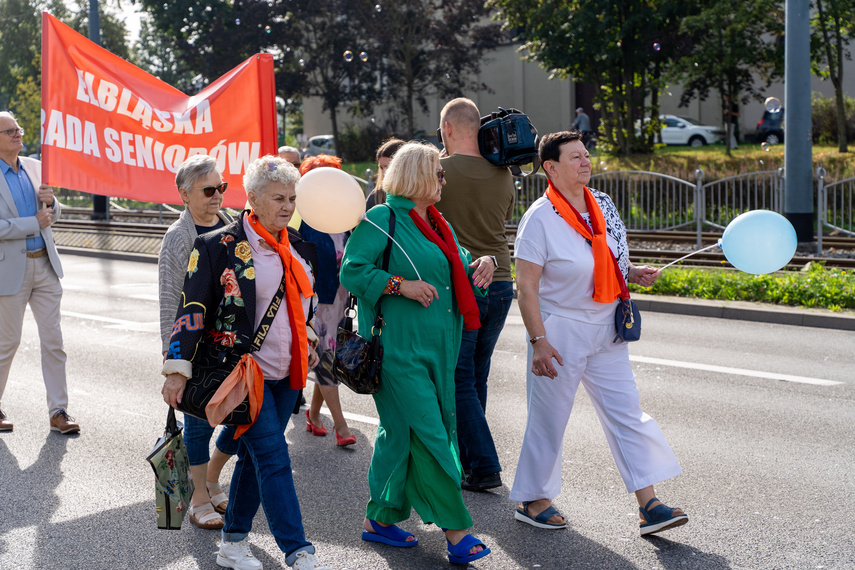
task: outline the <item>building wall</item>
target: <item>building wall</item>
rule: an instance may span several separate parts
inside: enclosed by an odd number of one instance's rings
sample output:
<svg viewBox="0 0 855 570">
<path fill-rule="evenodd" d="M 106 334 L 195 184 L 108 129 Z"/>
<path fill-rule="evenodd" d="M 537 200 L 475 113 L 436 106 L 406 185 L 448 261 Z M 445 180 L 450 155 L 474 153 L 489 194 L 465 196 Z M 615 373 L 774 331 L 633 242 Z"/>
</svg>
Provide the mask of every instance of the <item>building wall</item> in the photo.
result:
<svg viewBox="0 0 855 570">
<path fill-rule="evenodd" d="M 463 94 L 474 101 L 483 115 L 501 108 L 514 107 L 528 114 L 539 133 L 543 134 L 568 128 L 572 122 L 576 105 L 572 80 L 549 79 L 548 74 L 535 63 L 522 61 L 517 50 L 519 44 L 502 45 L 483 60 L 478 80 L 491 88 L 493 93 L 483 90 Z M 693 100 L 688 107 L 678 107 L 682 90 L 678 84 L 663 91 L 660 97 L 660 109 L 662 113 L 690 116 L 712 126 L 723 126 L 722 106 L 717 94 L 713 94 L 705 101 Z M 328 112 L 323 112 L 320 98 L 306 98 L 303 103 L 305 136 L 331 133 L 331 124 Z M 416 130 L 423 130 L 430 136 L 439 125 L 439 113 L 446 101 L 434 97 L 428 99 L 428 113 L 416 108 Z M 740 106 L 740 130 L 743 135 L 753 133 L 763 114 L 763 102 L 752 102 Z M 855 91 L 855 62 L 846 60 L 844 74 L 844 91 L 851 96 Z M 834 97 L 834 91 L 830 81 L 822 81 L 811 75 L 811 88 L 827 97 Z M 785 91 L 783 81 L 777 81 L 766 90 L 766 95 L 778 97 L 786 109 Z M 380 106 L 374 111 L 377 124 L 385 124 L 385 119 L 394 114 L 388 106 Z M 340 127 L 358 121 L 367 124 L 369 119 L 356 119 L 341 111 L 338 119 Z"/>
</svg>

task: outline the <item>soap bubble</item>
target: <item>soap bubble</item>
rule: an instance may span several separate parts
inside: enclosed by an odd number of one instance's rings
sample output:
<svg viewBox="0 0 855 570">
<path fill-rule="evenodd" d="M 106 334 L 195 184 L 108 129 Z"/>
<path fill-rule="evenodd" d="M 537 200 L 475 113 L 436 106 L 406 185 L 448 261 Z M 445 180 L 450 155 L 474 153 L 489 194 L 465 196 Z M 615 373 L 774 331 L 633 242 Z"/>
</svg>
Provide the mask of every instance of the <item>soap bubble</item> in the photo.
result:
<svg viewBox="0 0 855 570">
<path fill-rule="evenodd" d="M 299 58 L 299 62 L 298 62 L 301 67 L 305 67 L 305 60 L 301 58 L 300 60 Z"/>
<path fill-rule="evenodd" d="M 768 97 L 764 103 L 766 110 L 772 113 L 776 113 L 780 111 L 782 106 L 780 100 L 775 97 Z"/>
<path fill-rule="evenodd" d="M 380 4 L 376 4 L 374 8 L 377 13 L 378 11 L 378 13 L 382 11 L 382 8 Z"/>
<path fill-rule="evenodd" d="M 660 51 L 661 49 L 661 45 L 657 42 L 656 41 L 653 45 L 654 50 L 656 51 Z"/>
<path fill-rule="evenodd" d="M 353 61 L 354 56 L 352 52 L 353 51 L 347 50 L 343 53 L 344 60 L 348 63 Z"/>
<path fill-rule="evenodd" d="M 446 79 L 450 79 L 451 77 L 449 73 L 446 73 L 445 75 Z"/>
<path fill-rule="evenodd" d="M 514 183 L 515 189 L 518 191 L 522 190 L 522 183 L 520 180 L 516 180 Z"/>
<path fill-rule="evenodd" d="M 367 52 L 363 51 L 361 53 L 360 51 L 359 57 L 362 62 L 367 62 L 369 58 Z"/>
<path fill-rule="evenodd" d="M 241 25 L 239 24 L 241 23 L 239 18 L 235 19 L 235 21 L 236 26 L 237 25 Z"/>
<path fill-rule="evenodd" d="M 766 142 L 762 142 L 761 144 L 761 148 L 762 150 L 767 152 L 770 151 L 770 145 Z"/>
<path fill-rule="evenodd" d="M 270 26 L 265 26 L 265 31 L 268 35 L 269 34 L 271 33 L 271 29 Z"/>
<path fill-rule="evenodd" d="M 166 3 L 163 4 L 163 9 L 166 10 L 168 9 L 169 5 Z"/>
</svg>

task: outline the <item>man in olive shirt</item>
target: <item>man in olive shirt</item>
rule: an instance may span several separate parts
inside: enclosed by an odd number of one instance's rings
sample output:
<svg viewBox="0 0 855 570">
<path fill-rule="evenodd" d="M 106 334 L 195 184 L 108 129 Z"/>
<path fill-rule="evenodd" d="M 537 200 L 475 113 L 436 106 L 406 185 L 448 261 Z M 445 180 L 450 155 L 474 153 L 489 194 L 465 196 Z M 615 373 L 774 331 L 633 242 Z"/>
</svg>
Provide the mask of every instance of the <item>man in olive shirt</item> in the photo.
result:
<svg viewBox="0 0 855 570">
<path fill-rule="evenodd" d="M 440 129 L 447 157 L 441 159 L 441 166 L 446 172 L 441 201 L 436 206 L 453 228 L 461 245 L 469 250 L 473 259 L 486 255 L 492 257 L 497 267 L 486 297 L 476 297 L 479 306 L 481 326 L 478 330 L 464 331 L 455 374 L 456 386 L 457 428 L 461 462 L 467 475 L 461 487 L 474 492 L 501 486 L 500 463 L 485 415 L 487 396 L 487 384 L 492 354 L 513 299 L 513 286 L 510 268 L 510 255 L 504 223 L 511 218 L 515 197 L 513 178 L 506 168 L 494 166 L 480 155 L 477 136 L 480 126 L 480 114 L 475 104 L 467 98 L 458 98 L 447 103 L 441 112 Z"/>
</svg>

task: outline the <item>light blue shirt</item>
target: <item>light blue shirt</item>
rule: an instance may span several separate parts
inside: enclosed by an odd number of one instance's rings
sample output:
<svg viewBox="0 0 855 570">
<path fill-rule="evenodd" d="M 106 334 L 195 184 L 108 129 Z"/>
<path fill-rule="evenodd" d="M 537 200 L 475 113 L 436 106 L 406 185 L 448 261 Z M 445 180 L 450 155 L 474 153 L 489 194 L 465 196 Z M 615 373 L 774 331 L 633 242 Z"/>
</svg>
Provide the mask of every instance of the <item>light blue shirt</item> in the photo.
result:
<svg viewBox="0 0 855 570">
<path fill-rule="evenodd" d="M 18 160 L 18 170 L 17 174 L 4 160 L 0 159 L 0 163 L 6 183 L 10 191 L 17 209 L 19 217 L 33 217 L 37 214 L 38 202 L 34 188 L 28 176 Z M 28 251 L 33 251 L 46 248 L 46 243 L 40 234 L 36 237 L 26 239 L 26 247 Z"/>
</svg>

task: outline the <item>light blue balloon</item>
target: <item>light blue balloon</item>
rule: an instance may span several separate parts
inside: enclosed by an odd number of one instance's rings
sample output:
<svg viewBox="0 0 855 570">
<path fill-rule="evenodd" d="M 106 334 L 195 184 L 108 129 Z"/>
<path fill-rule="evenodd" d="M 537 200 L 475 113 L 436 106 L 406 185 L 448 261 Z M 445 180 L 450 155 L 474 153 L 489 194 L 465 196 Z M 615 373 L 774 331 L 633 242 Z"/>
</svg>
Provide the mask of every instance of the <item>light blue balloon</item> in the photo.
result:
<svg viewBox="0 0 855 570">
<path fill-rule="evenodd" d="M 740 215 L 730 222 L 726 228 L 719 243 L 728 261 L 735 267 L 744 272 L 754 274 L 767 274 L 781 269 L 792 259 L 797 247 L 797 235 L 791 223 L 784 217 L 777 213 L 767 210 L 754 210 Z"/>
</svg>

